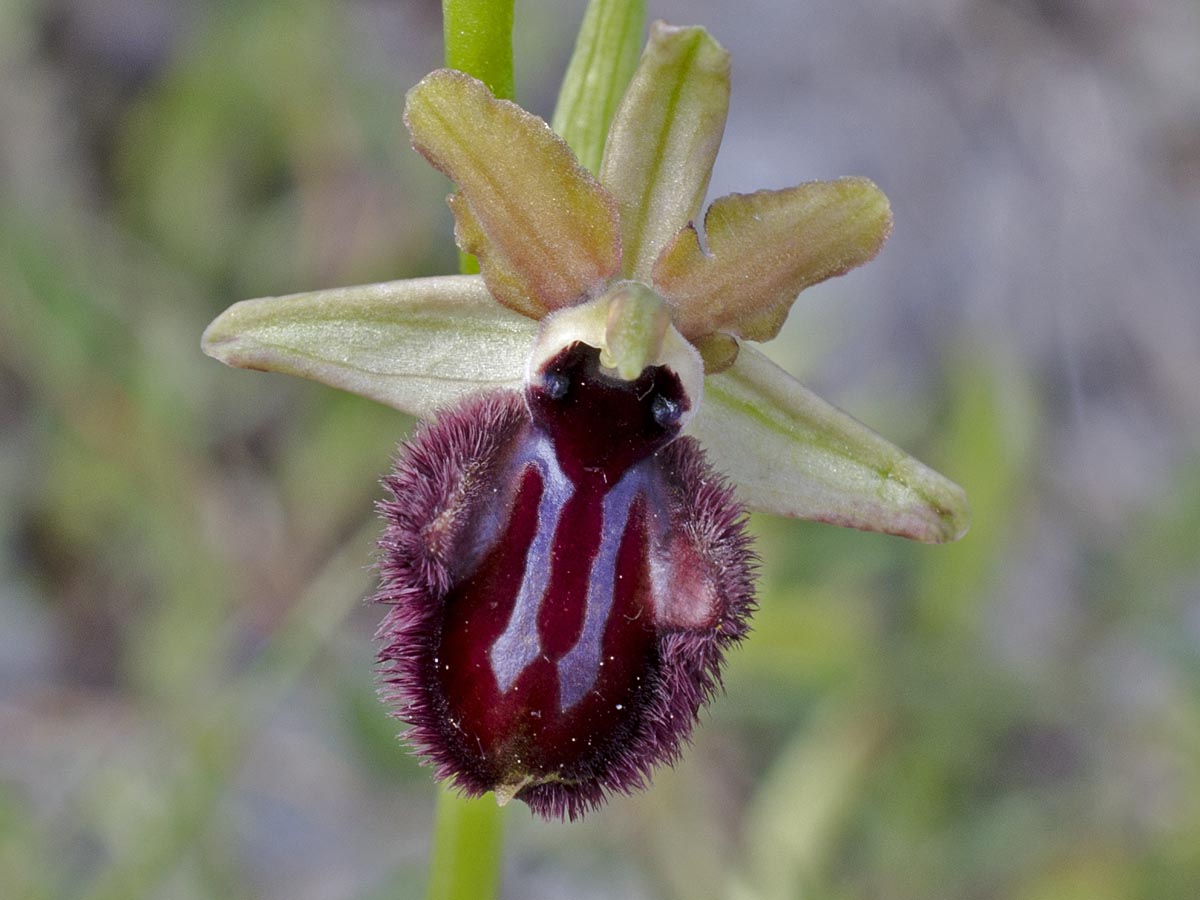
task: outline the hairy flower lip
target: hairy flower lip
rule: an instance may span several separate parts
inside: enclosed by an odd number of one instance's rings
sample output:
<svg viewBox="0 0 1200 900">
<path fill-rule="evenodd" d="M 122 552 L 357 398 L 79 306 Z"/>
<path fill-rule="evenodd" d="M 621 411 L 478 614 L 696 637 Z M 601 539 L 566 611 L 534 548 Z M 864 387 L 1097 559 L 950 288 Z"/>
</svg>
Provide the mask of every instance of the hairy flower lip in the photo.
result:
<svg viewBox="0 0 1200 900">
<path fill-rule="evenodd" d="M 647 459 L 665 491 L 664 519 L 650 529 L 660 537 L 645 546 L 652 560 L 648 581 L 613 581 L 612 585 L 643 583 L 658 622 L 651 636 L 653 652 L 639 661 L 622 657 L 614 673 L 642 674 L 641 688 L 631 694 L 591 693 L 581 721 L 574 720 L 575 700 L 564 713 L 544 705 L 554 689 L 554 667 L 534 669 L 538 656 L 517 656 L 516 666 L 534 680 L 515 680 L 502 692 L 491 682 L 488 647 L 498 647 L 519 614 L 503 612 L 513 589 L 496 584 L 490 603 L 464 607 L 462 588 L 504 566 L 485 553 L 463 571 L 457 546 L 486 546 L 505 548 L 510 524 L 523 522 L 518 483 L 508 480 L 504 469 L 531 447 L 526 406 L 514 393 L 498 392 L 467 400 L 425 424 L 403 448 L 393 473 L 384 480 L 393 498 L 379 505 L 387 526 L 380 544 L 381 585 L 375 599 L 391 607 L 378 632 L 381 684 L 396 716 L 410 725 L 405 740 L 435 765 L 437 774 L 472 796 L 495 790 L 499 802 L 518 797 L 544 818 L 575 818 L 602 805 L 610 793 L 629 793 L 645 786 L 654 768 L 676 761 L 703 704 L 719 689 L 722 654 L 744 637 L 753 606 L 754 558 L 744 524 L 744 511 L 723 479 L 709 468 L 697 443 L 681 437 Z M 536 711 L 538 722 L 553 725 L 535 745 L 523 739 L 518 723 Z M 569 652 L 553 651 L 560 667 L 587 644 L 581 637 Z M 554 563 L 566 578 L 582 548 Z M 607 621 L 650 621 L 643 616 L 624 617 L 614 606 Z M 575 501 L 563 493 L 538 515 Z M 624 546 L 631 532 L 616 532 L 606 540 Z M 537 627 L 542 640 L 559 641 L 542 624 Z M 482 707 L 467 699 L 482 691 L 487 701 Z M 500 619 L 487 611 L 499 599 Z M 590 564 L 602 566 L 602 548 Z M 552 591 L 553 577 L 537 590 Z M 523 585 L 537 572 L 526 569 Z M 496 491 L 496 477 L 509 486 Z"/>
</svg>

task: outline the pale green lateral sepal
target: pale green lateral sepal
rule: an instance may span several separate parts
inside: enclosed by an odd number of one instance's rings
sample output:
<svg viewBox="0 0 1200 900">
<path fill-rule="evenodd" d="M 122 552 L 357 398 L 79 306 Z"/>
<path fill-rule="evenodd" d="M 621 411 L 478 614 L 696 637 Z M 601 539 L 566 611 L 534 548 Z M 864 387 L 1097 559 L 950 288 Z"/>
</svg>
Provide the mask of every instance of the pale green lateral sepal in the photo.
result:
<svg viewBox="0 0 1200 900">
<path fill-rule="evenodd" d="M 469 393 L 488 388 L 520 388 L 526 360 L 539 326 L 535 321 L 495 304 L 480 276 L 440 276 L 242 301 L 232 306 L 211 323 L 202 337 L 203 352 L 231 366 L 296 375 L 355 393 L 417 416 L 425 416 Z"/>
<path fill-rule="evenodd" d="M 728 108 L 730 63 L 728 53 L 700 27 L 673 27 L 657 21 L 651 28 L 649 41 L 610 131 L 601 169 L 601 182 L 617 198 L 624 254 L 622 271 L 626 277 L 647 281 L 660 250 L 700 211 L 724 128 Z"/>
<path fill-rule="evenodd" d="M 509 101 L 497 100 L 480 81 L 457 71 L 443 69 L 431 73 L 408 92 L 404 118 L 416 149 L 458 185 L 459 191 L 452 200 L 460 249 L 478 258 L 483 276 L 497 301 L 533 319 L 596 294 L 619 269 L 621 249 L 615 201 L 576 160 L 570 149 L 542 120 Z"/>
<path fill-rule="evenodd" d="M 706 378 L 704 403 L 688 431 L 700 440 L 714 466 L 738 484 L 741 499 L 755 510 L 898 535 L 933 544 L 959 539 L 968 528 L 969 514 L 964 491 L 840 410 L 818 398 L 755 349 L 744 345 L 731 369 Z"/>
<path fill-rule="evenodd" d="M 750 340 L 765 341 L 776 336 L 800 290 L 865 263 L 876 255 L 891 231 L 892 219 L 887 197 L 869 179 L 853 177 L 807 183 L 787 189 L 725 196 L 713 202 L 703 219 L 707 248 L 702 250 L 695 227 L 688 224 L 664 250 L 653 269 L 653 283 L 673 307 L 676 326 L 691 340 L 719 331 Z"/>
<path fill-rule="evenodd" d="M 599 172 L 608 130 L 616 110 L 636 67 L 645 23 L 645 0 L 590 0 L 581 26 L 572 57 L 565 75 L 551 123 L 553 130 L 567 142 L 583 166 L 593 173 Z"/>
</svg>

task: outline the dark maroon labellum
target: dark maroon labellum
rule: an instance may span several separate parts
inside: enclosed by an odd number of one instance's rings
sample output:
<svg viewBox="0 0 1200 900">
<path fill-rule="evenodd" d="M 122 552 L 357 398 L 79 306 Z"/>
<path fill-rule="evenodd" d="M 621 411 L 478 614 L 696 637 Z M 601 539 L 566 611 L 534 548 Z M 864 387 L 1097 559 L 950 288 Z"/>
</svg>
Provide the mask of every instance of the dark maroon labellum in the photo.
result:
<svg viewBox="0 0 1200 900">
<path fill-rule="evenodd" d="M 379 630 L 382 680 L 413 745 L 467 793 L 520 798 L 545 817 L 574 817 L 602 803 L 607 792 L 643 786 L 655 764 L 675 760 L 701 706 L 717 688 L 723 649 L 743 636 L 752 603 L 752 562 L 741 509 L 691 438 L 676 439 L 689 402 L 676 375 L 665 366 L 649 367 L 632 383 L 604 374 L 597 349 L 576 342 L 553 357 L 521 395 L 504 391 L 468 401 L 442 415 L 406 446 L 386 484 L 395 498 L 380 505 L 388 526 L 381 543 L 382 585 L 377 599 L 393 606 Z"/>
</svg>

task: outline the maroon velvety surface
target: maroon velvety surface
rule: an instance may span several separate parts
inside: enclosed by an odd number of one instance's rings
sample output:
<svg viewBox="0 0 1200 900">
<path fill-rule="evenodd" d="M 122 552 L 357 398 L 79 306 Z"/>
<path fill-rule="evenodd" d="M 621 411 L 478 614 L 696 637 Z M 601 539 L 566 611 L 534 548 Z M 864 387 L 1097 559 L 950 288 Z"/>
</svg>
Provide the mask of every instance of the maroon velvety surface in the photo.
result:
<svg viewBox="0 0 1200 900">
<path fill-rule="evenodd" d="M 394 497 L 380 506 L 388 527 L 381 542 L 381 586 L 377 599 L 392 606 L 379 631 L 382 681 L 399 717 L 411 724 L 407 739 L 436 765 L 438 773 L 474 795 L 505 785 L 543 816 L 576 816 L 602 802 L 606 792 L 641 787 L 655 765 L 675 759 L 699 709 L 718 687 L 723 650 L 744 635 L 753 597 L 752 560 L 740 507 L 692 439 L 677 439 L 679 413 L 688 404 L 672 371 L 653 367 L 632 384 L 603 376 L 595 349 L 575 344 L 555 357 L 525 393 L 487 394 L 444 413 L 403 448 L 394 472 L 384 481 Z"/>
</svg>

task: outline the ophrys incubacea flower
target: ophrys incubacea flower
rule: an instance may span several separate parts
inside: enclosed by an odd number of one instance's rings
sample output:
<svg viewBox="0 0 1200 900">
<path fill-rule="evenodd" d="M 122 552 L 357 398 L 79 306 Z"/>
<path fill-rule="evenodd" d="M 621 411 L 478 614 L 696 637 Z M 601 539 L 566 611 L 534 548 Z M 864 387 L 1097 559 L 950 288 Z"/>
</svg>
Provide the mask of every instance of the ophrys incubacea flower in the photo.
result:
<svg viewBox="0 0 1200 900">
<path fill-rule="evenodd" d="M 675 759 L 701 708 L 719 686 L 723 651 L 744 636 L 753 602 L 753 565 L 741 506 L 932 541 L 955 539 L 966 527 L 962 490 L 809 392 L 746 343 L 774 338 L 799 290 L 874 257 L 892 227 L 887 199 L 869 180 L 850 178 L 717 199 L 696 224 L 727 113 L 729 57 L 702 29 L 658 25 L 613 121 L 598 178 L 579 166 L 569 148 L 545 123 L 460 72 L 435 71 L 409 92 L 405 118 L 416 148 L 459 187 L 450 199 L 459 247 L 479 258 L 482 275 L 423 279 L 250 301 L 228 309 L 205 333 L 205 350 L 228 364 L 302 374 L 431 419 L 403 449 L 387 484 L 378 599 L 392 606 L 380 629 L 382 680 L 413 745 L 464 791 L 522 799 L 544 816 L 577 816 L 615 792 L 643 786 L 654 766 Z"/>
</svg>

